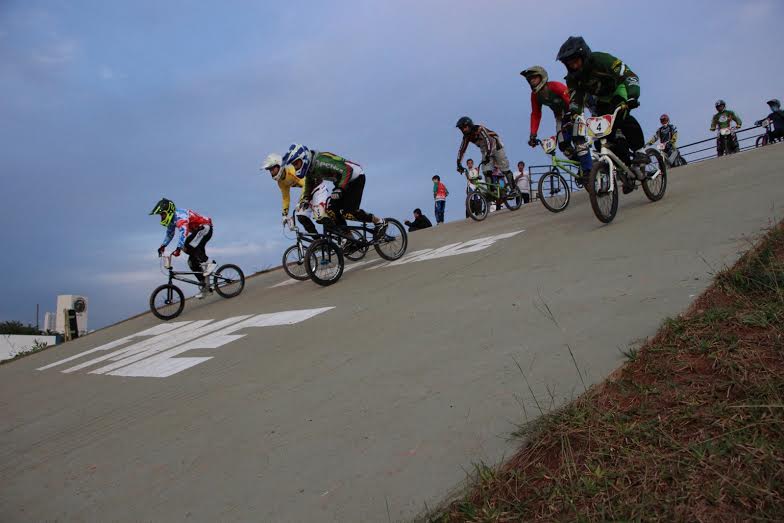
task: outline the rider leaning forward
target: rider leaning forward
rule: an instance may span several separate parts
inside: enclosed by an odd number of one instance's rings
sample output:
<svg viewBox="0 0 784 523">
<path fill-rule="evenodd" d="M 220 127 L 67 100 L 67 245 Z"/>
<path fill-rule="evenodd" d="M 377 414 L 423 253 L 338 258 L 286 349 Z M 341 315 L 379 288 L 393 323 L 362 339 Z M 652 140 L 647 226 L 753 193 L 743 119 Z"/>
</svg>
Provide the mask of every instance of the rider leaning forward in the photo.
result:
<svg viewBox="0 0 784 523">
<path fill-rule="evenodd" d="M 589 98 L 592 96 L 596 114 L 612 114 L 617 107 L 621 109 L 616 118 L 614 134 L 610 148 L 623 161 L 632 165 L 645 163 L 649 161 L 645 153 L 635 152 L 644 146 L 644 137 L 641 127 L 630 111 L 639 106 L 640 87 L 638 76 L 621 60 L 607 53 L 592 51 L 581 36 L 568 38 L 561 47 L 556 58 L 567 67 L 566 85 L 569 89 L 570 104 L 569 111 L 572 116 L 582 114 Z M 624 184 L 623 193 L 634 191 L 633 182 L 628 185 Z"/>
<path fill-rule="evenodd" d="M 473 143 L 481 150 L 482 160 L 479 167 L 488 181 L 492 180 L 493 172 L 496 168 L 502 173 L 510 190 L 514 190 L 515 186 L 514 180 L 504 148 L 503 144 L 498 134 L 482 125 L 475 124 L 469 116 L 463 116 L 457 121 L 456 126 L 463 133 L 463 138 L 457 154 L 457 172 L 463 174 L 462 160 L 469 143 Z"/>
</svg>

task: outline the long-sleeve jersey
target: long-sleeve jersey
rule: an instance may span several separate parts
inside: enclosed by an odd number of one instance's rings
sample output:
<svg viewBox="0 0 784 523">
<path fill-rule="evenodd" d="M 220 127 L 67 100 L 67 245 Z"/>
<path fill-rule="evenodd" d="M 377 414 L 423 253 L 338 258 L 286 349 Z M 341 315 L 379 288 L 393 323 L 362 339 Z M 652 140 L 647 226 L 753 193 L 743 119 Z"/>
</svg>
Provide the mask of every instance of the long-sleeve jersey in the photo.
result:
<svg viewBox="0 0 784 523">
<path fill-rule="evenodd" d="M 277 183 L 282 195 L 282 215 L 287 217 L 290 207 L 290 192 L 292 187 L 298 187 L 303 188 L 305 183 L 304 179 L 297 177 L 295 170 L 292 165 L 288 165 L 282 168 L 284 171 L 284 175 L 283 179 L 278 181 Z"/>
<path fill-rule="evenodd" d="M 718 112 L 712 118 L 710 130 L 713 131 L 718 127 L 720 129 L 724 129 L 730 126 L 732 121 L 735 121 L 738 127 L 742 127 L 742 122 L 739 116 L 731 110 L 725 109 L 724 111 Z"/>
<path fill-rule="evenodd" d="M 348 184 L 355 178 L 364 173 L 360 165 L 332 153 L 326 152 L 318 152 L 314 151 L 312 161 L 304 177 L 305 180 L 302 197 L 303 201 L 310 202 L 313 189 L 326 180 L 334 183 L 335 188 L 345 189 Z"/>
<path fill-rule="evenodd" d="M 205 225 L 212 225 L 212 221 L 209 217 L 205 217 L 189 209 L 176 209 L 174 216 L 167 228 L 162 245 L 164 247 L 168 245 L 177 233 L 177 248 L 182 249 L 188 236 L 199 227 Z"/>
<path fill-rule="evenodd" d="M 530 118 L 530 131 L 532 135 L 536 135 L 538 131 L 541 120 L 542 112 L 542 105 L 550 107 L 557 119 L 561 119 L 568 109 L 570 102 L 567 86 L 559 82 L 548 82 L 537 92 L 531 92 L 531 104 L 532 110 Z"/>
<path fill-rule="evenodd" d="M 616 102 L 622 102 L 632 98 L 638 99 L 640 95 L 639 78 L 630 68 L 619 59 L 607 53 L 599 52 L 593 52 L 579 71 L 567 73 L 566 84 L 569 90 L 571 112 L 581 114 L 586 104 L 586 95 L 592 95 L 595 99 L 599 111 L 612 110 L 612 105 Z"/>
<path fill-rule="evenodd" d="M 472 131 L 468 135 L 464 135 L 457 156 L 457 164 L 462 166 L 462 160 L 469 143 L 473 143 L 479 148 L 482 154 L 483 160 L 494 153 L 498 149 L 502 149 L 503 145 L 498 134 L 482 125 L 476 125 Z"/>
<path fill-rule="evenodd" d="M 668 142 L 675 145 L 677 141 L 678 135 L 677 127 L 671 124 L 667 124 L 660 127 L 654 134 L 646 144 L 647 145 L 653 144 L 657 140 L 663 143 Z"/>
</svg>

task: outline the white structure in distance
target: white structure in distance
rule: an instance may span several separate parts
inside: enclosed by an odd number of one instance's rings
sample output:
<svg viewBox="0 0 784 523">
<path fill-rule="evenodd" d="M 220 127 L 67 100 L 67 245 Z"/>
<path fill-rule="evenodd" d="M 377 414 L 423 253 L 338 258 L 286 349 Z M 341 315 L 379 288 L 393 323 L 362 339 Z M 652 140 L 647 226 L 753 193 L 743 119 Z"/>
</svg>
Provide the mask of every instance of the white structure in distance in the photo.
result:
<svg viewBox="0 0 784 523">
<path fill-rule="evenodd" d="M 76 313 L 77 327 L 80 336 L 88 333 L 88 300 L 86 297 L 77 295 L 59 295 L 57 299 L 57 305 L 55 313 L 55 332 L 61 333 L 65 333 L 65 315 L 64 311 L 70 309 L 74 309 Z"/>
</svg>

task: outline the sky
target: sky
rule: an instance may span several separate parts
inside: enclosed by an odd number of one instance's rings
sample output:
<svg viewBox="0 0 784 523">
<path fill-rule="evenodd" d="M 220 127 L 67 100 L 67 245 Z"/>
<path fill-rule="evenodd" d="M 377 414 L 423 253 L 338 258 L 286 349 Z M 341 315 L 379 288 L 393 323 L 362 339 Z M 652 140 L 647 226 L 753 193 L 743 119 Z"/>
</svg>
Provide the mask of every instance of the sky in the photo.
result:
<svg viewBox="0 0 784 523">
<path fill-rule="evenodd" d="M 641 78 L 641 107 L 634 112 L 649 137 L 658 125 L 658 116 L 666 111 L 680 131 L 681 144 L 706 138 L 715 99 L 722 98 L 749 124 L 767 114 L 766 99 L 784 97 L 784 70 L 774 50 L 784 13 L 781 0 L 662 0 L 652 3 L 605 1 L 438 0 L 254 2 L 250 1 L 140 0 L 128 1 L 0 0 L 0 221 L 4 226 L 0 319 L 35 323 L 35 304 L 53 311 L 57 294 L 83 294 L 89 297 L 91 330 L 146 310 L 150 290 L 162 282 L 156 251 L 165 231 L 148 212 L 162 195 L 214 219 L 215 231 L 207 252 L 219 262 L 237 262 L 247 274 L 279 263 L 283 250 L 293 242 L 282 234 L 278 186 L 258 168 L 268 152 L 282 152 L 293 142 L 336 153 L 361 164 L 368 173 L 362 208 L 403 221 L 418 206 L 433 220 L 432 174 L 440 174 L 452 194 L 446 205 L 446 221 L 462 219 L 464 181 L 455 171 L 455 156 L 461 137 L 454 124 L 464 114 L 501 134 L 511 163 L 546 164 L 546 155 L 527 146 L 531 91 L 518 72 L 532 65 L 544 65 L 553 81 L 563 78 L 566 70 L 554 59 L 561 44 L 569 35 L 582 35 L 593 50 L 609 52 L 625 61 Z M 545 111 L 540 137 L 553 133 L 553 118 Z M 480 157 L 472 146 L 467 156 Z"/>
</svg>

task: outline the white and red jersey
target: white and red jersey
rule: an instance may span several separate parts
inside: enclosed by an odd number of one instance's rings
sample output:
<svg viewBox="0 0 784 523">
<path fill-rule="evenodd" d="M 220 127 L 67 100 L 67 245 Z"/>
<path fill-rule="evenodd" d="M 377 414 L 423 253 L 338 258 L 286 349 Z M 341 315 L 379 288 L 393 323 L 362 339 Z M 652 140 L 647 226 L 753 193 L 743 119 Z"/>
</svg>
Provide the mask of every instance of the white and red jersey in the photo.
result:
<svg viewBox="0 0 784 523">
<path fill-rule="evenodd" d="M 166 231 L 166 235 L 162 244 L 164 246 L 168 245 L 173 238 L 176 230 L 178 236 L 177 243 L 177 248 L 181 249 L 184 245 L 187 237 L 193 232 L 199 228 L 206 225 L 212 226 L 211 218 L 203 216 L 189 209 L 176 209 L 174 216 Z"/>
</svg>

